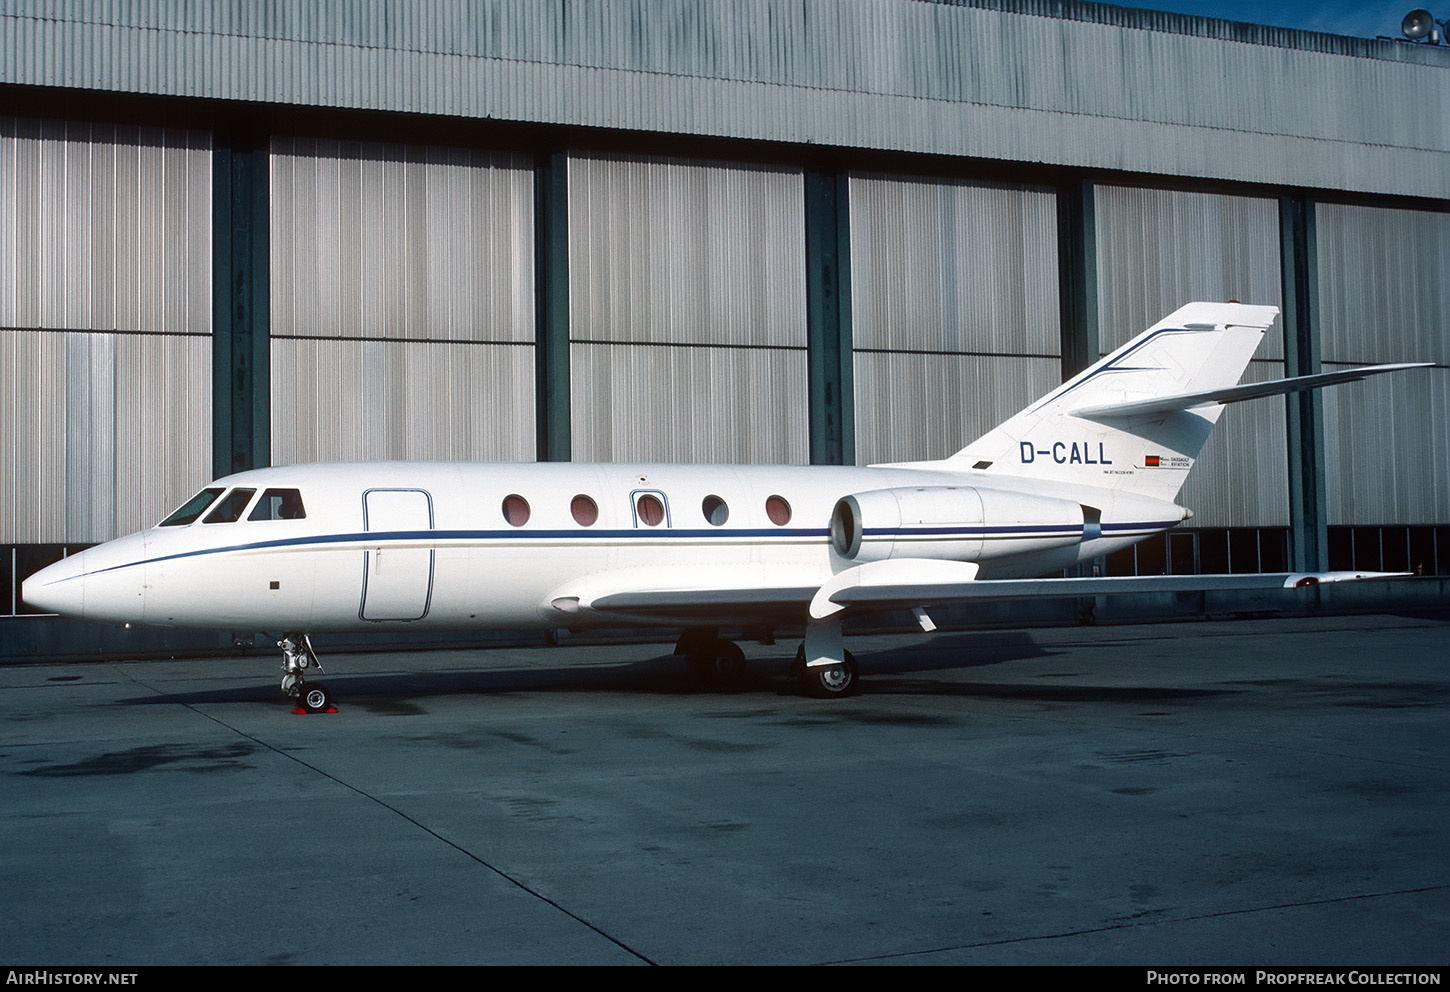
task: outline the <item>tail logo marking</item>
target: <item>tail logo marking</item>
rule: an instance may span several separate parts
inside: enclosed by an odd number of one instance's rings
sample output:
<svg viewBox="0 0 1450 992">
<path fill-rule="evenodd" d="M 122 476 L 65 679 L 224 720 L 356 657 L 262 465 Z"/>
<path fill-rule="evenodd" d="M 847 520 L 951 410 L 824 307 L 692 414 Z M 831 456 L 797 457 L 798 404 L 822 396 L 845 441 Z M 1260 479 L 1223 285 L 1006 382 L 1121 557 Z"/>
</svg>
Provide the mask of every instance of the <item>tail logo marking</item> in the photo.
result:
<svg viewBox="0 0 1450 992">
<path fill-rule="evenodd" d="M 1161 468 L 1186 470 L 1192 467 L 1192 460 L 1186 456 L 1178 455 L 1167 455 L 1149 454 L 1144 456 L 1143 468 Z"/>
</svg>

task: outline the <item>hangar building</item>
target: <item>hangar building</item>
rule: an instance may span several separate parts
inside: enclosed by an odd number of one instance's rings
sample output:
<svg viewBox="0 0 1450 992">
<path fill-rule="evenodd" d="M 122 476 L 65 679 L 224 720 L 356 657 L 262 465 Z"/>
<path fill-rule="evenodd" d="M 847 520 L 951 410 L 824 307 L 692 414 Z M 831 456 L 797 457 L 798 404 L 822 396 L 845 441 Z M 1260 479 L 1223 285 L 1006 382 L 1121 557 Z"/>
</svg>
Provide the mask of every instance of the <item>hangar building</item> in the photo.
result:
<svg viewBox="0 0 1450 992">
<path fill-rule="evenodd" d="M 1307 396 L 1231 406 L 1179 501 L 1196 512 L 1190 526 L 1098 565 L 1114 574 L 1356 567 L 1450 574 L 1450 47 L 1326 35 L 1063 0 L 263 0 L 0 0 L 0 630 L 35 620 L 17 598 L 21 578 L 64 552 L 151 525 L 213 476 L 270 463 L 359 459 L 616 460 L 857 464 L 947 455 L 1187 300 L 1233 299 L 1282 307 L 1281 326 L 1251 364 L 1251 380 L 1378 362 L 1435 361 L 1437 368 Z"/>
</svg>

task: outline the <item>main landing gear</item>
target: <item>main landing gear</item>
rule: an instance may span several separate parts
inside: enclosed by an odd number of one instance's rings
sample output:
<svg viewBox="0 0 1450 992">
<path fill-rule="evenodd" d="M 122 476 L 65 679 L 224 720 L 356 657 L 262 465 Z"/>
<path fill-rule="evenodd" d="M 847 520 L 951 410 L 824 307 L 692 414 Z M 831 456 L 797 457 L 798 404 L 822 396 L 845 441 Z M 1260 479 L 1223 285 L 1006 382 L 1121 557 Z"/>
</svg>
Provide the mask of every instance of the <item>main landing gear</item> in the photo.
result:
<svg viewBox="0 0 1450 992">
<path fill-rule="evenodd" d="M 854 657 L 850 651 L 843 651 L 843 661 L 838 664 L 810 668 L 806 666 L 805 647 L 803 643 L 798 650 L 790 672 L 803 694 L 819 698 L 841 698 L 852 694 L 856 691 L 858 683 L 858 668 Z"/>
<path fill-rule="evenodd" d="M 717 630 L 710 628 L 690 628 L 683 633 L 676 646 L 675 653 L 684 656 L 691 670 L 706 684 L 723 689 L 739 686 L 747 672 L 744 654 L 734 642 L 719 637 Z M 853 655 L 848 651 L 843 652 L 843 661 L 838 664 L 814 667 L 806 667 L 805 644 L 801 644 L 788 676 L 803 694 L 819 698 L 839 698 L 853 694 L 858 687 L 858 668 Z"/>
<path fill-rule="evenodd" d="M 691 628 L 684 631 L 676 645 L 675 653 L 684 656 L 689 667 L 702 682 L 721 689 L 736 687 L 743 681 L 746 671 L 746 663 L 743 651 L 734 642 L 718 637 L 718 632 L 712 628 Z"/>
<path fill-rule="evenodd" d="M 332 702 L 329 690 L 320 683 L 307 681 L 305 675 L 307 669 L 314 668 L 320 673 L 325 674 L 306 633 L 286 633 L 278 644 L 283 653 L 281 690 L 284 695 L 295 698 L 299 707 L 308 713 L 328 712 Z"/>
</svg>

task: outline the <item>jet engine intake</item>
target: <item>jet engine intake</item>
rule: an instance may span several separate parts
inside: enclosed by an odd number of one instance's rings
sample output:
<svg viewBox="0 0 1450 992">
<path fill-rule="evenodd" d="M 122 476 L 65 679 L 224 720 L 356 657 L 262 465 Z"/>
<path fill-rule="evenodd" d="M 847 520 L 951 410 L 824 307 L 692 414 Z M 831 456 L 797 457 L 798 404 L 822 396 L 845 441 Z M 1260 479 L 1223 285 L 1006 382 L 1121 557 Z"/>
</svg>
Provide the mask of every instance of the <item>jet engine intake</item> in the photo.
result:
<svg viewBox="0 0 1450 992">
<path fill-rule="evenodd" d="M 963 561 L 980 561 L 1028 552 L 1075 545 L 1084 538 L 1084 510 L 1077 502 L 1032 494 L 964 486 L 935 486 L 885 489 L 854 494 L 840 499 L 833 510 L 830 527 L 832 547 L 841 557 L 858 563 L 896 558 L 921 558 Z"/>
</svg>

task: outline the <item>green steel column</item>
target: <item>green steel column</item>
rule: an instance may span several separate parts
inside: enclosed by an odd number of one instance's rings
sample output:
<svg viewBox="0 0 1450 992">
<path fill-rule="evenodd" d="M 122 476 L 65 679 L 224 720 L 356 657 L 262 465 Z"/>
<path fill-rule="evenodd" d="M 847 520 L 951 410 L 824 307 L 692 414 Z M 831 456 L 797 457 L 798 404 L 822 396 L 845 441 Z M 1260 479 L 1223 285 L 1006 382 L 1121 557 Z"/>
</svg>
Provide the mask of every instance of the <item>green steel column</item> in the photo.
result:
<svg viewBox="0 0 1450 992">
<path fill-rule="evenodd" d="M 229 138 L 218 134 L 213 147 L 213 463 L 216 477 L 270 464 L 269 152 L 265 141 Z"/>
<path fill-rule="evenodd" d="M 1093 184 L 1087 181 L 1075 181 L 1059 185 L 1057 193 L 1060 319 L 1063 381 L 1067 380 L 1097 361 L 1099 356 L 1098 291 L 1097 282 Z"/>
<path fill-rule="evenodd" d="M 1290 504 L 1290 564 L 1295 571 L 1316 571 L 1328 568 L 1327 516 L 1327 491 L 1324 473 L 1323 412 L 1319 390 L 1290 393 L 1286 398 L 1287 420 L 1287 458 Z M 1320 371 L 1315 203 L 1307 197 L 1281 196 L 1280 201 L 1281 267 L 1286 376 L 1314 375 Z"/>
<path fill-rule="evenodd" d="M 534 176 L 535 214 L 536 404 L 536 440 L 538 461 L 569 461 L 571 454 L 568 282 L 568 155 L 561 153 L 542 153 L 536 156 Z"/>
<path fill-rule="evenodd" d="M 841 465 L 854 463 L 854 407 L 849 268 L 849 178 L 846 174 L 807 172 L 805 176 L 805 229 L 810 458 L 812 464 Z"/>
<path fill-rule="evenodd" d="M 1060 183 L 1056 189 L 1059 280 L 1059 316 L 1062 380 L 1066 381 L 1098 361 L 1100 348 L 1094 187 L 1090 181 L 1080 179 Z M 1101 559 L 1074 566 L 1067 574 L 1086 576 L 1099 574 Z M 1079 614 L 1089 623 L 1096 604 L 1092 599 L 1083 599 L 1078 604 Z"/>
</svg>

